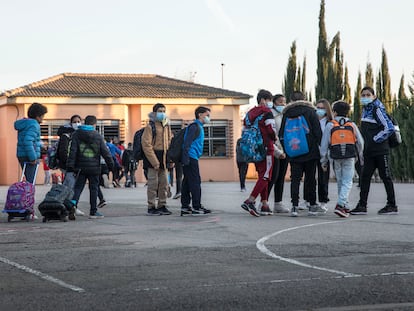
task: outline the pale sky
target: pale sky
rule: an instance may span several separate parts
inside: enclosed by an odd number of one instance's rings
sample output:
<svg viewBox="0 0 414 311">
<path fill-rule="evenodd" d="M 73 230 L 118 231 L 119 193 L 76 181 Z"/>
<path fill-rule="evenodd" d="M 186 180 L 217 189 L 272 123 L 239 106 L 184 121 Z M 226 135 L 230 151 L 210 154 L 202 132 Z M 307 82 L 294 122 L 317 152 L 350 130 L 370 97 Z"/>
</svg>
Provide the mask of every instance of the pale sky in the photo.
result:
<svg viewBox="0 0 414 311">
<path fill-rule="evenodd" d="M 192 75 L 196 83 L 217 87 L 222 85 L 222 62 L 224 77 L 224 88 L 255 95 L 260 88 L 268 89 L 273 93 L 280 93 L 292 42 L 296 39 L 298 63 L 302 65 L 303 55 L 307 56 L 307 90 L 314 91 L 316 76 L 316 56 L 318 41 L 318 21 L 320 0 L 154 0 L 121 0 L 115 1 L 99 0 L 37 0 L 2 1 L 0 24 L 2 38 L 0 52 L 0 91 L 20 87 L 64 72 L 85 73 L 136 73 L 155 74 L 186 80 Z M 325 19 L 329 40 L 340 30 L 342 48 L 349 71 L 352 95 L 355 89 L 358 69 L 364 74 L 368 59 L 372 63 L 376 77 L 381 63 L 381 50 L 383 45 L 387 53 L 393 92 L 397 92 L 401 75 L 405 74 L 406 82 L 413 81 L 414 63 L 414 43 L 412 34 L 414 27 L 414 0 L 326 0 Z"/>
</svg>

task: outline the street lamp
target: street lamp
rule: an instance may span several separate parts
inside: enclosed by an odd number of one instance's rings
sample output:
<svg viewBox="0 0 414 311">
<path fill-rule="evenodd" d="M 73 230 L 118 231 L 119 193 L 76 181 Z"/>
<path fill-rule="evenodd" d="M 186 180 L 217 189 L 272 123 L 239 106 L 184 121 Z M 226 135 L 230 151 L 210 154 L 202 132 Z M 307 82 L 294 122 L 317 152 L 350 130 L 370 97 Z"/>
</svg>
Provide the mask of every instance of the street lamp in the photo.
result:
<svg viewBox="0 0 414 311">
<path fill-rule="evenodd" d="M 223 63 L 221 63 L 221 67 L 222 81 L 222 88 L 224 88 L 224 68 L 225 64 Z"/>
</svg>

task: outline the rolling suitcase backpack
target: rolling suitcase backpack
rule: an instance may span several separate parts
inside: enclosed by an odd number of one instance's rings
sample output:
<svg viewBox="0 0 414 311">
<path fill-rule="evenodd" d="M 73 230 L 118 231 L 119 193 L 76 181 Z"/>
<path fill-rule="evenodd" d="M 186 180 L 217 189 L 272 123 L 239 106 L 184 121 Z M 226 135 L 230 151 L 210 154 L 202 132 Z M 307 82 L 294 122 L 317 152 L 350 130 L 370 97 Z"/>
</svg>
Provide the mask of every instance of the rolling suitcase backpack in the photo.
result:
<svg viewBox="0 0 414 311">
<path fill-rule="evenodd" d="M 2 213 L 8 213 L 8 223 L 14 218 L 18 218 L 23 219 L 27 221 L 34 219 L 34 213 L 35 191 L 35 183 L 38 170 L 40 164 L 36 164 L 36 167 L 33 184 L 28 182 L 24 180 L 24 175 L 27 165 L 26 161 L 24 164 L 20 181 L 15 183 L 10 186 L 7 193 L 7 197 L 5 207 Z"/>
<path fill-rule="evenodd" d="M 73 189 L 77 178 L 79 174 L 75 175 L 74 173 L 67 173 L 63 182 L 63 184 L 53 184 L 51 189 L 46 195 L 43 201 L 39 204 L 38 208 L 43 218 L 42 222 L 46 222 L 50 220 L 59 220 L 67 223 L 69 214 L 72 213 L 72 217 L 74 217 L 74 203 L 71 201 L 74 193 Z"/>
</svg>

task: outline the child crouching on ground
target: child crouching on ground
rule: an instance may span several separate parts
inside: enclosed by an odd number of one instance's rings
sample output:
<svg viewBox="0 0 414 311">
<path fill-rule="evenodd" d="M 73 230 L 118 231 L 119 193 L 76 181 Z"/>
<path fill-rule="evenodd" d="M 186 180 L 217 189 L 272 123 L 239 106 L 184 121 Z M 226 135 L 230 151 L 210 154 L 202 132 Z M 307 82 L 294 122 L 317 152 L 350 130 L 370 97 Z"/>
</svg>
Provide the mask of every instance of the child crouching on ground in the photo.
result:
<svg viewBox="0 0 414 311">
<path fill-rule="evenodd" d="M 364 141 L 358 127 L 347 116 L 351 107 L 348 103 L 341 101 L 336 101 L 333 105 L 334 120 L 328 123 L 323 134 L 320 151 L 321 155 L 321 165 L 323 170 L 327 170 L 328 162 L 328 157 L 332 159 L 334 171 L 336 176 L 338 192 L 338 198 L 334 213 L 341 217 L 349 217 L 348 199 L 352 186 L 353 180 L 355 159 L 359 156 L 360 165 L 363 165 L 363 153 Z"/>
</svg>

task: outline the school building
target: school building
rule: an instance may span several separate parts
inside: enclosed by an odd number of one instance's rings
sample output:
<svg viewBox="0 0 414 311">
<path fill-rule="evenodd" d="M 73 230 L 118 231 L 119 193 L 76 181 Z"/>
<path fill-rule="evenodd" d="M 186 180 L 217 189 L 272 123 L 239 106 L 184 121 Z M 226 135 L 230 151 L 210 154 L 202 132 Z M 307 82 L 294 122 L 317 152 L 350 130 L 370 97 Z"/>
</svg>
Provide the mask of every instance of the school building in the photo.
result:
<svg viewBox="0 0 414 311">
<path fill-rule="evenodd" d="M 144 74 L 95 74 L 63 73 L 28 85 L 4 92 L 0 94 L 0 145 L 2 149 L 0 156 L 0 185 L 10 185 L 20 178 L 21 171 L 16 156 L 17 133 L 14 128 L 14 121 L 27 116 L 27 110 L 34 101 L 43 104 L 49 109 L 41 126 L 41 140 L 50 144 L 57 140 L 57 129 L 68 121 L 73 114 L 78 114 L 83 118 L 88 115 L 94 115 L 98 118 L 97 130 L 104 137 L 117 137 L 126 143 L 132 142 L 134 133 L 148 122 L 148 115 L 152 110 L 153 105 L 160 102 L 165 105 L 173 131 L 180 129 L 194 119 L 194 110 L 200 105 L 211 108 L 211 123 L 205 125 L 204 154 L 200 161 L 200 170 L 203 181 L 238 181 L 238 173 L 235 158 L 235 146 L 241 132 L 241 121 L 240 106 L 249 104 L 251 95 L 156 75 Z M 141 164 L 136 174 L 138 181 L 144 181 Z M 42 183 L 44 174 L 41 166 L 36 183 Z"/>
</svg>

